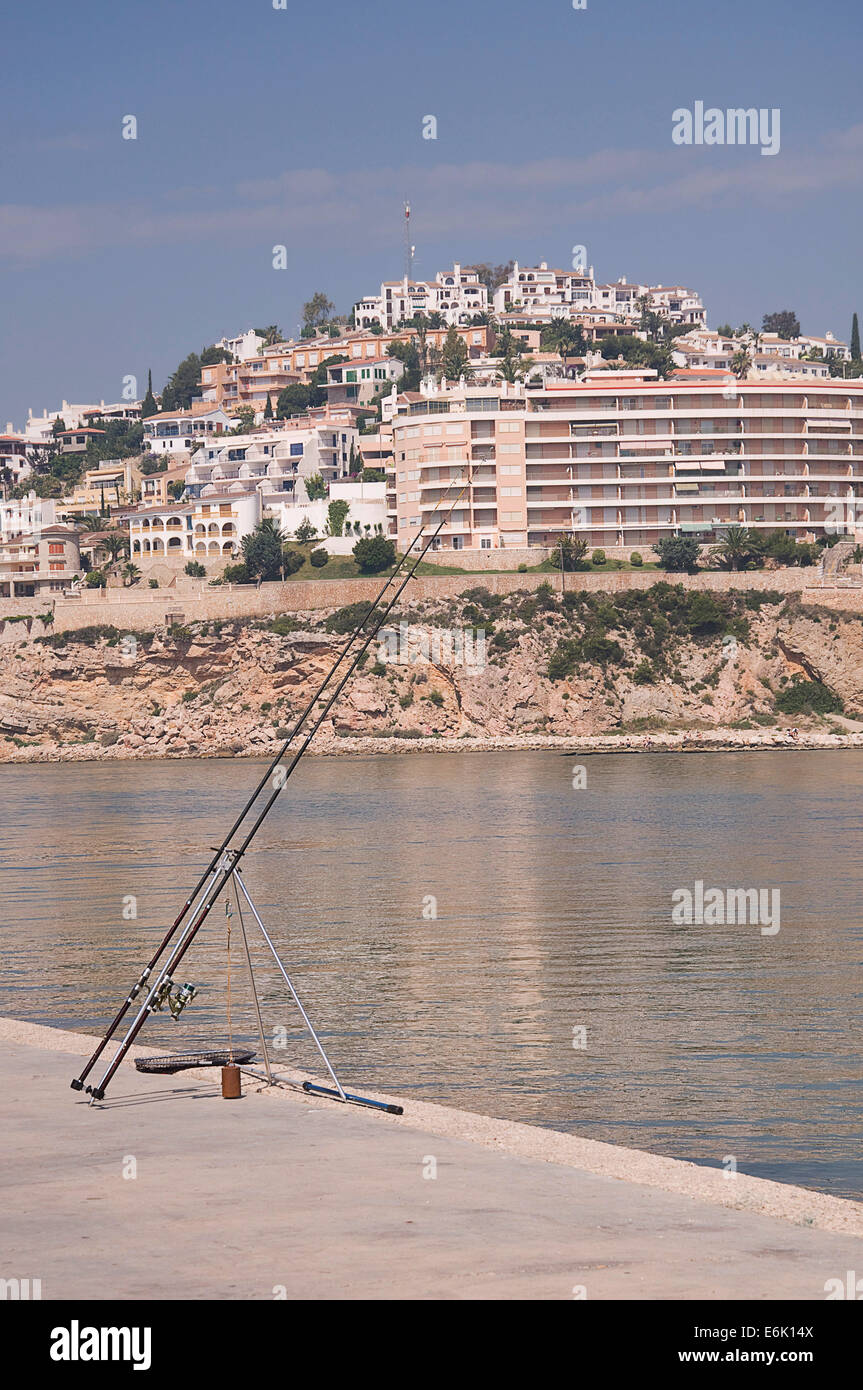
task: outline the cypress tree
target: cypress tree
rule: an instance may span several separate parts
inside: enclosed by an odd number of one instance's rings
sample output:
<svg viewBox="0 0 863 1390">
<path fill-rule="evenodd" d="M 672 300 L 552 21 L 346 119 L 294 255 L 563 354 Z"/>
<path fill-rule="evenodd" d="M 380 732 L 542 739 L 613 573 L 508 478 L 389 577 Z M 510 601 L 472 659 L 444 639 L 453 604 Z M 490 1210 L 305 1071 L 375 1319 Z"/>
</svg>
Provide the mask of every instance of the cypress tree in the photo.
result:
<svg viewBox="0 0 863 1390">
<path fill-rule="evenodd" d="M 852 327 L 850 347 L 851 355 L 852 360 L 857 361 L 861 360 L 860 338 L 859 332 L 858 314 L 854 312 L 852 320 Z"/>
<path fill-rule="evenodd" d="M 266 420 L 271 420 L 274 418 L 274 414 L 270 396 L 269 392 L 267 395 L 265 409 L 262 417 Z"/>
<path fill-rule="evenodd" d="M 152 390 L 152 373 L 150 369 L 148 372 L 148 386 L 146 395 L 142 403 L 141 412 L 142 419 L 157 413 L 158 409 Z"/>
</svg>

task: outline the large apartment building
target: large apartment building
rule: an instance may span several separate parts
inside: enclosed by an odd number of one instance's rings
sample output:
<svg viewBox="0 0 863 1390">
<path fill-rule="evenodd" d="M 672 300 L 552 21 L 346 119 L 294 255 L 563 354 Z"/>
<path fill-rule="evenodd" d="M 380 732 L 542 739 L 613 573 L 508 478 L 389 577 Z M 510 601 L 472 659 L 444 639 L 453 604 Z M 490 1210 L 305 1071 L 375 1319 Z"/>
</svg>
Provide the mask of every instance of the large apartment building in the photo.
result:
<svg viewBox="0 0 863 1390">
<path fill-rule="evenodd" d="M 441 507 L 458 501 L 438 543 L 444 549 L 515 547 L 550 544 L 562 531 L 583 537 L 593 546 L 649 546 L 663 536 L 689 532 L 711 541 L 732 524 L 762 530 L 785 529 L 800 539 L 855 529 L 857 508 L 863 506 L 863 381 L 737 381 L 728 371 L 688 370 L 661 381 L 651 371 L 599 371 L 579 382 L 554 381 L 541 388 L 476 384 L 439 392 L 432 386 L 398 397 L 393 416 L 393 454 L 388 466 L 388 531 L 402 546 Z"/>
<path fill-rule="evenodd" d="M 476 271 L 465 269 L 457 262 L 451 269 L 437 272 L 434 281 L 416 281 L 407 278 L 381 283 L 380 294 L 363 298 L 353 307 L 357 327 L 369 328 L 376 324 L 388 331 L 421 312 L 427 317 L 432 313 L 439 313 L 445 323 L 453 325 L 468 323 L 475 314 L 487 312 L 489 308 L 488 290 Z"/>
<path fill-rule="evenodd" d="M 528 312 L 539 321 L 562 317 L 580 321 L 606 315 L 619 322 L 634 326 L 640 319 L 642 301 L 652 311 L 668 319 L 671 324 L 697 327 L 706 325 L 706 312 L 699 296 L 695 291 L 679 286 L 650 286 L 630 282 L 624 277 L 610 284 L 597 284 L 592 266 L 579 270 L 550 269 L 545 261 L 534 267 L 524 267 L 515 262 L 511 273 L 494 294 L 494 309 L 500 316 L 516 310 Z"/>
</svg>

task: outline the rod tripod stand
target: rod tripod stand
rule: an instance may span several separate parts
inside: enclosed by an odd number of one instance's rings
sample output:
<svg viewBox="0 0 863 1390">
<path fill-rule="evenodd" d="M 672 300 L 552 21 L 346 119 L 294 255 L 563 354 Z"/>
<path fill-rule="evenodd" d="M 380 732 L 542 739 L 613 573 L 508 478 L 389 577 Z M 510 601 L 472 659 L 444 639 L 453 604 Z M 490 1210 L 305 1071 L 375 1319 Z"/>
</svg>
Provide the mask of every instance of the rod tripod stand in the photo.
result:
<svg viewBox="0 0 863 1390">
<path fill-rule="evenodd" d="M 306 1080 L 302 1086 L 306 1092 L 330 1096 L 344 1103 L 352 1103 L 401 1115 L 402 1107 L 349 1093 L 344 1090 L 251 896 L 233 852 L 227 850 L 220 859 L 212 882 L 204 892 L 210 906 L 221 889 L 233 886 L 249 971 L 264 1061 L 268 1080 L 273 1081 L 267 1050 L 263 1024 L 242 912 L 241 901 L 245 903 L 258 926 L 334 1084 L 335 1090 Z M 144 999 L 99 1084 L 85 1087 L 92 1103 L 103 1098 L 106 1087 L 147 1017 L 167 1004 L 175 1019 L 196 992 L 189 984 L 176 985 L 171 972 L 179 962 L 194 933 L 192 926 L 198 914 L 193 912 L 189 926 L 181 936 L 147 991 Z M 148 969 L 141 976 L 127 1003 L 131 1002 L 147 983 L 149 975 Z M 83 1089 L 83 1079 L 72 1083 L 73 1089 Z M 219 882 L 215 894 L 211 890 Z"/>
</svg>

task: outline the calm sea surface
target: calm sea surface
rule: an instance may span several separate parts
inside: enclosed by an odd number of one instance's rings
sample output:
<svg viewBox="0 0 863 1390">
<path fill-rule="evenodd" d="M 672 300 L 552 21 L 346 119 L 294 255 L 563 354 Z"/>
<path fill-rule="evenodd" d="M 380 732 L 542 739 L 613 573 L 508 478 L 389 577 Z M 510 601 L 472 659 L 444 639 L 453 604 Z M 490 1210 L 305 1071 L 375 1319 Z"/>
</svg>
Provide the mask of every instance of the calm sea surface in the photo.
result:
<svg viewBox="0 0 863 1390">
<path fill-rule="evenodd" d="M 246 882 L 344 1082 L 539 1124 L 716 1166 L 732 1155 L 741 1171 L 863 1197 L 861 1042 L 863 926 L 863 751 L 599 756 L 576 758 L 549 752 L 305 759 L 246 860 Z M 260 770 L 251 763 L 211 760 L 0 768 L 0 859 L 3 893 L 0 1013 L 96 1033 L 117 1009 Z M 219 906 L 180 969 L 201 991 L 177 1024 L 158 1016 L 140 1038 L 178 1051 L 226 1045 L 226 920 Z M 781 889 L 781 928 L 771 937 L 755 926 L 674 925 L 671 894 L 698 881 L 708 886 Z M 317 1073 L 321 1068 L 263 943 L 251 938 L 267 1029 L 287 1029 L 286 1062 Z M 257 1042 L 235 917 L 231 988 L 234 1041 Z M 573 789 L 573 765 L 586 767 L 587 788 Z M 124 898 L 137 899 L 137 918 L 124 920 Z"/>
</svg>

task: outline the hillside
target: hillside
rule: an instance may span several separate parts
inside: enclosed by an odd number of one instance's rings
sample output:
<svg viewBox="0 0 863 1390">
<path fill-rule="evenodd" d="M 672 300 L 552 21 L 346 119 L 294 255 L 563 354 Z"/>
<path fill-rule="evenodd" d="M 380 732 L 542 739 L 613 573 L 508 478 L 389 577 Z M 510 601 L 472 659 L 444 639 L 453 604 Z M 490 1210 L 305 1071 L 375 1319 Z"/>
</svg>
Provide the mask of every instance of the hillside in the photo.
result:
<svg viewBox="0 0 863 1390">
<path fill-rule="evenodd" d="M 846 733 L 863 714 L 863 630 L 859 615 L 802 605 L 798 598 L 750 590 L 715 595 L 662 582 L 647 590 L 609 594 L 574 591 L 562 601 L 547 589 L 498 597 L 477 586 L 455 600 L 406 604 L 397 615 L 418 641 L 445 641 L 448 630 L 485 632 L 486 660 L 480 667 L 462 666 L 431 648 L 432 660 L 406 664 L 381 660 L 377 641 L 314 744 L 321 751 L 339 749 L 345 739 L 506 739 L 542 736 L 577 737 L 687 730 L 796 728 Z M 23 623 L 5 626 L 0 647 L 0 759 L 11 762 L 48 759 L 263 754 L 275 747 L 340 648 L 354 609 L 260 620 L 212 622 L 128 636 L 109 628 L 34 637 Z"/>
</svg>

